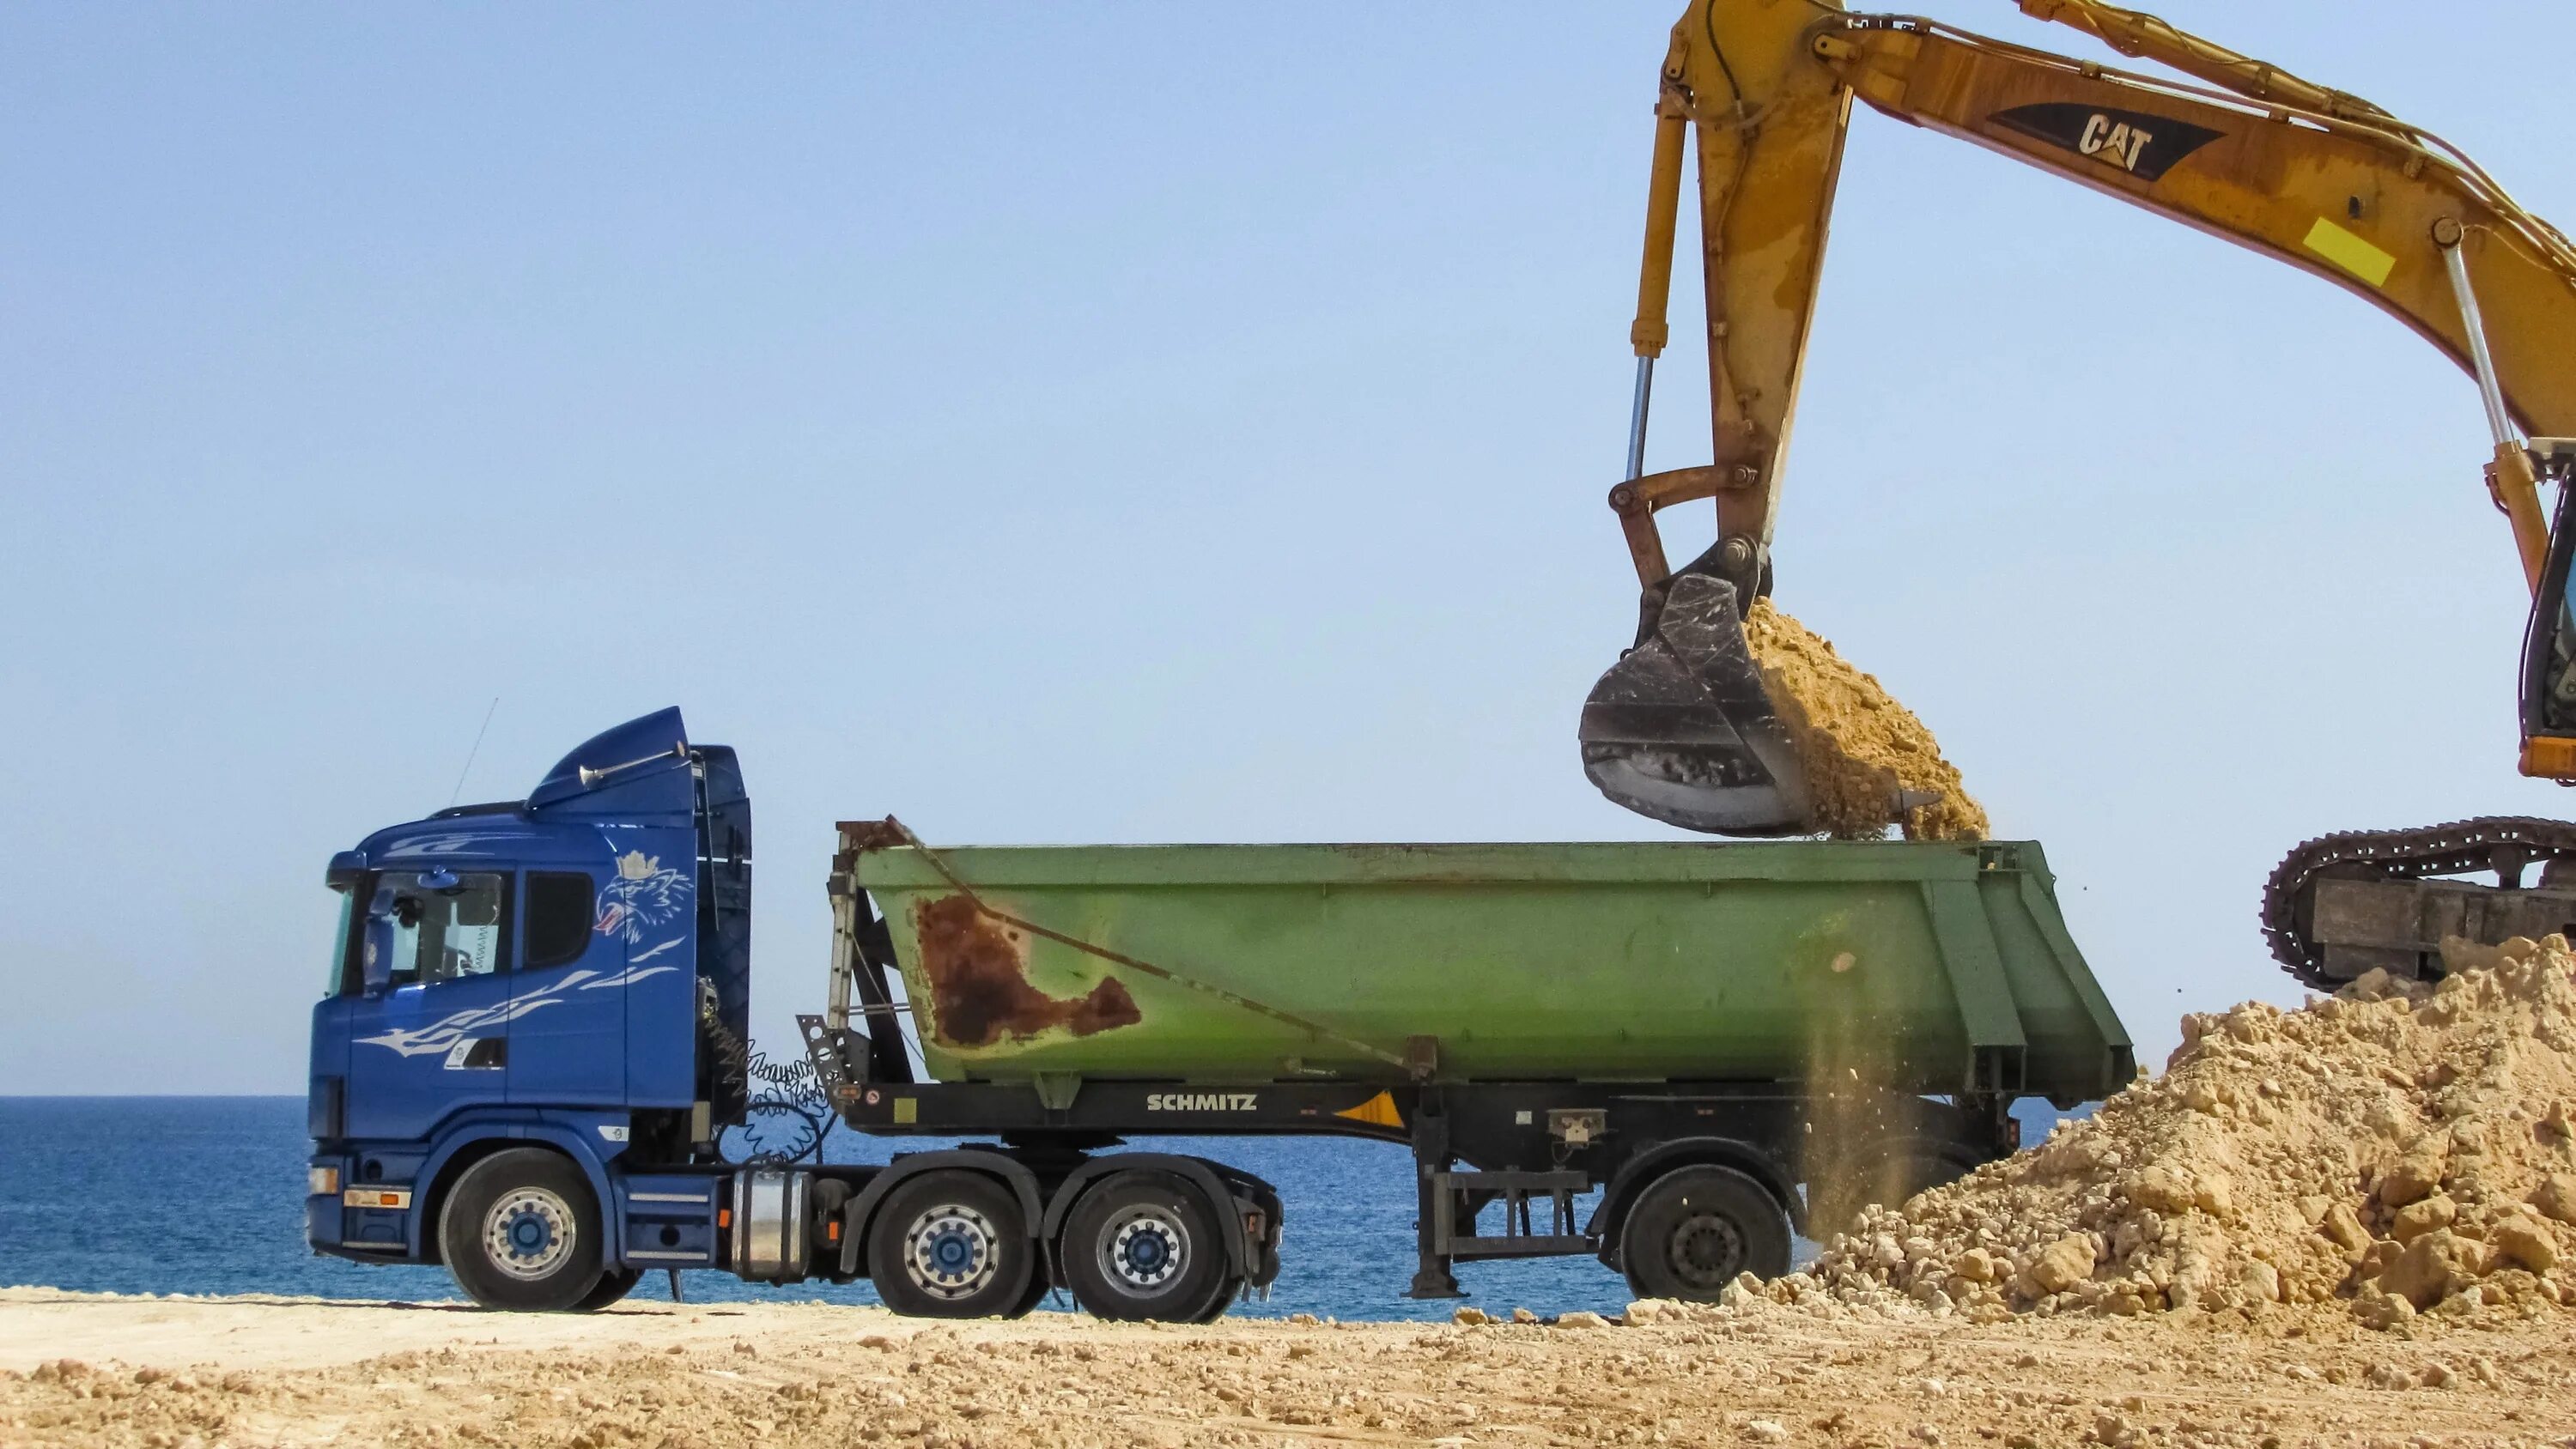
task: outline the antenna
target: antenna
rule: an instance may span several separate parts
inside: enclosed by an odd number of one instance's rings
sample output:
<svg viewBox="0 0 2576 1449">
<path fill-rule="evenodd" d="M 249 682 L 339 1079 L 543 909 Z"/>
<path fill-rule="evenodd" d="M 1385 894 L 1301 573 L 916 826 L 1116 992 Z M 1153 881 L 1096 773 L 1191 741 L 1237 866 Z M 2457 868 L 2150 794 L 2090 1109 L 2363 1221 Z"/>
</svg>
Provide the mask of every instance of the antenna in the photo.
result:
<svg viewBox="0 0 2576 1449">
<path fill-rule="evenodd" d="M 451 796 L 450 807 L 454 806 L 461 795 L 462 789 L 494 713 L 497 709 L 500 696 L 495 696 L 486 713 L 470 748 L 466 762 Z"/>
</svg>

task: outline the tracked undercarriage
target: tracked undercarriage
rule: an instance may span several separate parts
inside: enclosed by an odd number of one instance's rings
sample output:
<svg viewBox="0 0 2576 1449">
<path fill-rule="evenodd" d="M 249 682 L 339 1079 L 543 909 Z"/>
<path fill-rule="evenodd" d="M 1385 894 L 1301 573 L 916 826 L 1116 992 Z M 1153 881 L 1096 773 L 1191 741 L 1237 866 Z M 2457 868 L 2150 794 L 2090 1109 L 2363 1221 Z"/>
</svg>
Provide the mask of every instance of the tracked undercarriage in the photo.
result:
<svg viewBox="0 0 2576 1449">
<path fill-rule="evenodd" d="M 2576 823 L 2528 817 L 2484 817 L 2415 829 L 2342 832 L 2307 841 L 2291 851 L 2266 882 L 2262 911 L 2263 934 L 2288 973 L 2317 990 L 2332 991 L 2375 967 L 2402 978 L 2433 980 L 2443 974 L 2439 945 L 2446 936 L 2487 943 L 2557 933 L 2576 937 Z M 2491 872 L 2494 884 L 2454 877 Z"/>
</svg>

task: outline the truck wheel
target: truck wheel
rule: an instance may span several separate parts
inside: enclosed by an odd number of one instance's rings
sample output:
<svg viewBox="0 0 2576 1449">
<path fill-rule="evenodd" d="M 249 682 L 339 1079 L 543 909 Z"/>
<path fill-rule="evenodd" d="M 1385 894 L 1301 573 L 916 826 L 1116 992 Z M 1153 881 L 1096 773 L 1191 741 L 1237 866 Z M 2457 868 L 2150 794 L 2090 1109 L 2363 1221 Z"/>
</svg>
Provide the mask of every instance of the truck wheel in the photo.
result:
<svg viewBox="0 0 2576 1449">
<path fill-rule="evenodd" d="M 1766 1280 L 1788 1270 L 1792 1234 L 1785 1212 L 1769 1192 L 1744 1173 L 1717 1166 L 1690 1166 L 1672 1170 L 1646 1188 L 1628 1214 L 1621 1236 L 1621 1256 L 1629 1283 L 1641 1297 L 1713 1302 L 1738 1275 L 1748 1272 Z"/>
<path fill-rule="evenodd" d="M 604 1308 L 620 1301 L 633 1291 L 643 1276 L 642 1270 L 632 1268 L 605 1272 L 591 1291 L 575 1305 L 577 1311 L 592 1311 Z"/>
<path fill-rule="evenodd" d="M 468 1167 L 449 1192 L 440 1219 L 440 1244 L 454 1279 L 474 1302 L 488 1309 L 551 1312 L 582 1308 L 601 1281 L 603 1253 L 596 1198 L 583 1172 L 563 1155 L 542 1149 L 512 1148 L 491 1154 Z"/>
<path fill-rule="evenodd" d="M 1017 1316 L 1035 1273 L 1035 1249 L 1017 1199 L 1006 1187 L 983 1174 L 959 1170 L 926 1172 L 893 1188 L 872 1217 L 867 1255 L 872 1281 L 886 1306 L 906 1316 L 954 1318 Z"/>
<path fill-rule="evenodd" d="M 1220 1224 L 1198 1191 L 1171 1174 L 1141 1170 L 1115 1173 L 1086 1191 L 1067 1218 L 1059 1250 L 1064 1274 L 1077 1303 L 1095 1316 L 1117 1321 L 1203 1322 L 1220 1315 L 1232 1296 Z"/>
</svg>

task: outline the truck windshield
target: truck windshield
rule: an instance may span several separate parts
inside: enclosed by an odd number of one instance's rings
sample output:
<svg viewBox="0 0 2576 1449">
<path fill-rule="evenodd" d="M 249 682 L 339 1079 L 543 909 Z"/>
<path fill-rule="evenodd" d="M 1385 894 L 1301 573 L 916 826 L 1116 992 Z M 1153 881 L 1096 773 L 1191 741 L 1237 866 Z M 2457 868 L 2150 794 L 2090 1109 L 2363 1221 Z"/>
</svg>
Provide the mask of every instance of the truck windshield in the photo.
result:
<svg viewBox="0 0 2576 1449">
<path fill-rule="evenodd" d="M 351 958 L 351 931 L 356 901 L 355 889 L 351 887 L 335 891 L 338 901 L 337 926 L 332 937 L 332 948 L 329 955 L 329 967 L 323 995 L 327 997 L 341 994 L 347 990 Z"/>
<path fill-rule="evenodd" d="M 455 874 L 452 885 L 440 890 L 422 886 L 417 876 L 389 874 L 379 878 L 369 910 L 372 917 L 391 917 L 390 981 L 394 985 L 431 984 L 503 970 L 501 956 L 504 940 L 502 921 L 507 877 L 495 873 Z"/>
</svg>

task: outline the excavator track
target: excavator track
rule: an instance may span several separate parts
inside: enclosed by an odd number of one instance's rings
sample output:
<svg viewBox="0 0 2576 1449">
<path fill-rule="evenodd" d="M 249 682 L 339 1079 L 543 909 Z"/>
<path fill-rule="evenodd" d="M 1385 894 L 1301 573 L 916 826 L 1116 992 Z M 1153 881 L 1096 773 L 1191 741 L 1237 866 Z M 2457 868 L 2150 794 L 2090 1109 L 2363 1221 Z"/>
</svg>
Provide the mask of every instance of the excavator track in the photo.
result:
<svg viewBox="0 0 2576 1449">
<path fill-rule="evenodd" d="M 2576 860 L 2576 822 L 2495 815 L 2412 829 L 2338 832 L 2309 840 L 2292 849 L 2266 881 L 2262 905 L 2262 929 L 2274 956 L 2292 976 L 2313 989 L 2331 992 L 2346 983 L 2325 971 L 2322 947 L 2302 925 L 2301 903 L 2317 881 L 2335 874 L 2385 880 L 2417 879 L 2496 870 L 2500 885 L 2519 885 L 2522 868 L 2533 862 Z"/>
</svg>

